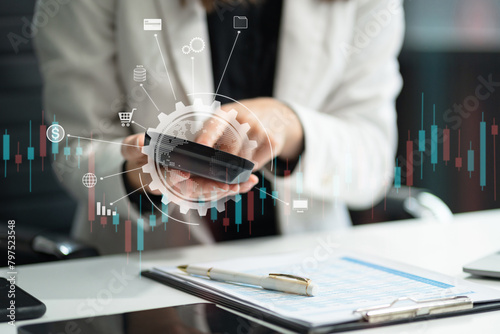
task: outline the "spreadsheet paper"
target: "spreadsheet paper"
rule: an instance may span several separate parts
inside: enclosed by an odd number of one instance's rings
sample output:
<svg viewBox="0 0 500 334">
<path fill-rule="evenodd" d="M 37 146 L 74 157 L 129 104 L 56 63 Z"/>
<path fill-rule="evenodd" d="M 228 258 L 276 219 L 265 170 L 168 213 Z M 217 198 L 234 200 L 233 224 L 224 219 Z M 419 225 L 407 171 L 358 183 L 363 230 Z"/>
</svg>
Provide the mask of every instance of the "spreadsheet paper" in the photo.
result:
<svg viewBox="0 0 500 334">
<path fill-rule="evenodd" d="M 295 320 L 313 326 L 318 326 L 360 320 L 360 315 L 352 312 L 357 309 L 389 304 L 398 298 L 409 297 L 418 300 L 423 300 L 456 296 L 469 296 L 474 303 L 500 300 L 500 291 L 491 289 L 459 279 L 399 263 L 352 253 L 338 253 L 321 261 L 307 261 L 299 254 L 273 255 L 274 256 L 242 258 L 217 262 L 197 263 L 198 265 L 266 276 L 270 273 L 278 273 L 304 276 L 312 280 L 319 288 L 317 295 L 311 297 L 274 291 L 241 284 L 234 284 L 216 281 L 183 273 L 174 267 L 154 268 L 170 277 L 200 287 L 208 293 L 216 293 L 239 303 L 250 305 L 263 312 L 273 313 L 281 317 Z"/>
</svg>

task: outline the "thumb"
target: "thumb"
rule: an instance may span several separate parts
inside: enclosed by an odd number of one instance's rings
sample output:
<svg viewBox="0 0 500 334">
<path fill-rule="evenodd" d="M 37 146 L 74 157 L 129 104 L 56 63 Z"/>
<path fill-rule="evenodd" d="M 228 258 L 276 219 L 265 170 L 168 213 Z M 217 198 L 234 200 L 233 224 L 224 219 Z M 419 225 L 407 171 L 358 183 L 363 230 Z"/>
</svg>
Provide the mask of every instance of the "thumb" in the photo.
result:
<svg viewBox="0 0 500 334">
<path fill-rule="evenodd" d="M 146 156 L 142 152 L 142 148 L 144 145 L 145 134 L 136 134 L 127 137 L 123 140 L 121 150 L 122 156 L 128 161 L 132 160 L 137 160 L 142 158 Z"/>
<path fill-rule="evenodd" d="M 175 169 L 171 169 L 169 170 L 170 176 L 170 181 L 172 186 L 187 180 L 190 178 L 190 173 Z"/>
</svg>

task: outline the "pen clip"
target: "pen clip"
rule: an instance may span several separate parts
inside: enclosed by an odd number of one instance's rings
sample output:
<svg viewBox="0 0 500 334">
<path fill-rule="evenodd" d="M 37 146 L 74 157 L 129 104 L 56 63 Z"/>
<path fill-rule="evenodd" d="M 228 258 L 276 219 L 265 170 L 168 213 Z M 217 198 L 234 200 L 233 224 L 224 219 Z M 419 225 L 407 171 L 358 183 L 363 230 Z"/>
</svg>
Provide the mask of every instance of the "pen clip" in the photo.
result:
<svg viewBox="0 0 500 334">
<path fill-rule="evenodd" d="M 306 278 L 298 276 L 288 274 L 270 273 L 268 276 L 271 278 L 284 280 L 288 279 L 289 280 L 294 280 L 307 284 L 308 284 L 312 281 L 308 278 Z"/>
</svg>

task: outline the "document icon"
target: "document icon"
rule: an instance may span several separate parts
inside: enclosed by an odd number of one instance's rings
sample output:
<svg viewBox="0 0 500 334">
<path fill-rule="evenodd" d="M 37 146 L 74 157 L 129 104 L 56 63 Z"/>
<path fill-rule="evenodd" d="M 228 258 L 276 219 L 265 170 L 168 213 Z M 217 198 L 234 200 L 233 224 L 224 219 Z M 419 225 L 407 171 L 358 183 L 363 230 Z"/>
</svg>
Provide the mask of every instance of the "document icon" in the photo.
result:
<svg viewBox="0 0 500 334">
<path fill-rule="evenodd" d="M 248 20 L 246 16 L 233 16 L 233 28 L 236 29 L 247 29 L 248 27 Z"/>
<path fill-rule="evenodd" d="M 162 28 L 162 20 L 160 19 L 144 19 L 144 30 L 160 31 Z"/>
</svg>

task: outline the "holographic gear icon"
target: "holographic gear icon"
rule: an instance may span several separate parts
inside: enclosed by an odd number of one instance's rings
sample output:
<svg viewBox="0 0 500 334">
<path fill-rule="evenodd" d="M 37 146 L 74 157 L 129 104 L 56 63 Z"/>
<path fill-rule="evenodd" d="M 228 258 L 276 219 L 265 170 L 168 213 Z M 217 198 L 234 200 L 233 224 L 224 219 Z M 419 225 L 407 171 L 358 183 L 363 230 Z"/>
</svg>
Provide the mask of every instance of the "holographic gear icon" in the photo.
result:
<svg viewBox="0 0 500 334">
<path fill-rule="evenodd" d="M 188 54 L 190 53 L 191 49 L 189 46 L 190 45 L 184 45 L 181 50 L 182 50 L 183 53 L 187 55 Z"/>
<path fill-rule="evenodd" d="M 195 37 L 191 39 L 189 46 L 190 48 L 193 52 L 198 53 L 202 52 L 205 48 L 205 43 L 203 39 L 199 37 Z M 196 45 L 197 44 L 199 45 Z"/>
<path fill-rule="evenodd" d="M 220 110 L 220 102 L 215 101 L 210 105 L 206 105 L 199 99 L 195 99 L 193 105 L 186 106 L 181 102 L 176 103 L 175 111 L 169 114 L 161 113 L 158 115 L 159 123 L 157 127 L 148 129 L 148 135 L 158 138 L 157 143 L 163 134 L 179 136 L 178 128 L 186 128 L 181 122 L 190 117 L 207 118 L 214 115 L 214 111 L 218 111 L 218 113 L 226 113 L 221 119 L 229 125 L 228 129 L 232 132 L 231 136 L 240 138 L 244 145 L 241 151 L 243 157 L 250 157 L 252 152 L 257 146 L 257 142 L 248 138 L 248 131 L 251 129 L 248 123 L 240 124 L 237 120 L 237 111 L 233 109 L 227 112 Z M 213 198 L 205 199 L 194 199 L 182 197 L 182 194 L 172 188 L 166 181 L 161 174 L 161 168 L 164 167 L 168 170 L 168 166 L 163 166 L 157 162 L 155 158 L 159 152 L 155 145 L 151 144 L 142 148 L 142 152 L 147 155 L 148 160 L 147 164 L 142 167 L 143 172 L 151 174 L 152 181 L 149 185 L 150 190 L 159 190 L 162 194 L 162 203 L 167 204 L 172 202 L 178 205 L 181 213 L 186 214 L 190 209 L 197 210 L 200 216 L 205 216 L 209 208 L 215 207 L 219 213 L 225 210 L 225 204 L 229 199 L 234 200 L 236 196 L 227 196 L 221 199 L 217 200 Z M 181 137 L 187 134 L 181 132 Z M 194 134 L 192 127 L 190 132 Z M 183 130 L 187 133 L 187 128 Z M 159 139 L 157 134 L 161 134 Z"/>
</svg>

